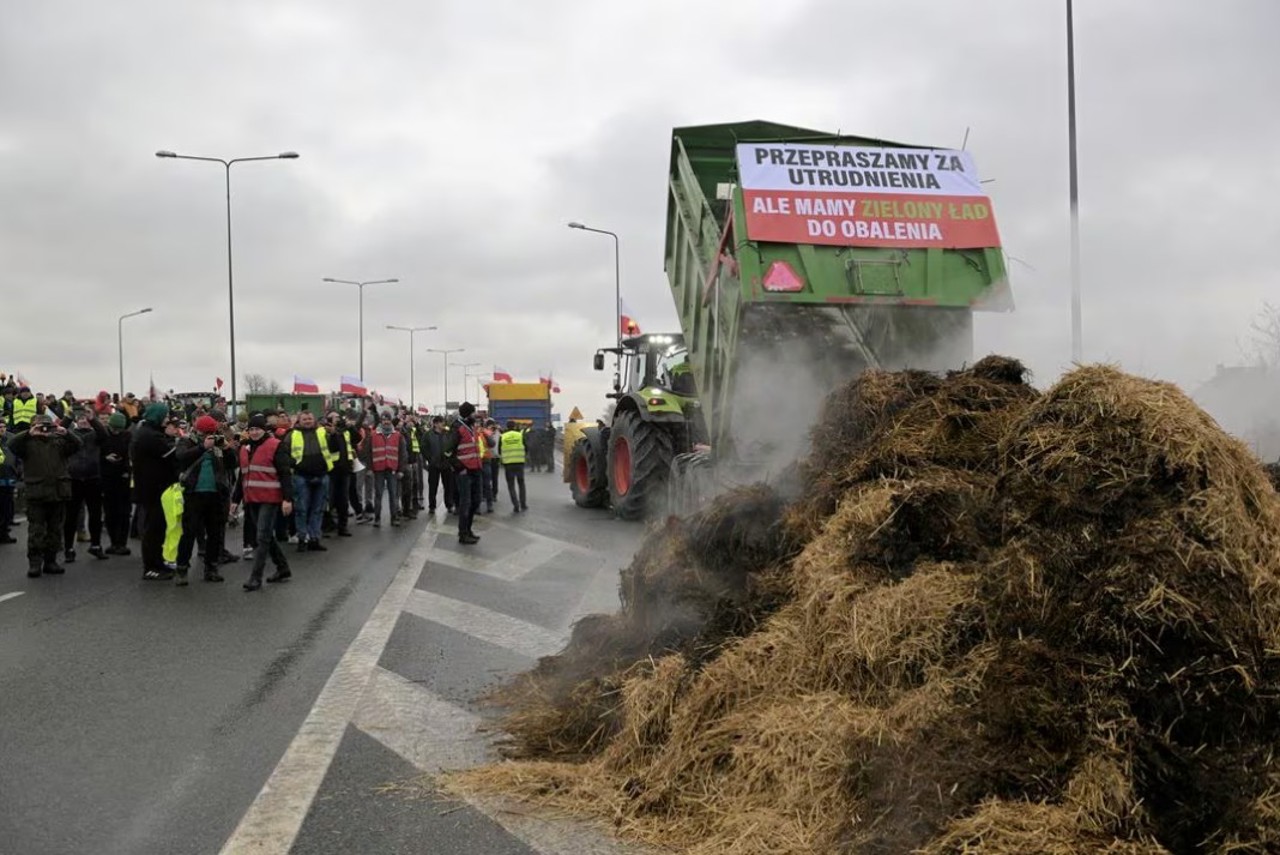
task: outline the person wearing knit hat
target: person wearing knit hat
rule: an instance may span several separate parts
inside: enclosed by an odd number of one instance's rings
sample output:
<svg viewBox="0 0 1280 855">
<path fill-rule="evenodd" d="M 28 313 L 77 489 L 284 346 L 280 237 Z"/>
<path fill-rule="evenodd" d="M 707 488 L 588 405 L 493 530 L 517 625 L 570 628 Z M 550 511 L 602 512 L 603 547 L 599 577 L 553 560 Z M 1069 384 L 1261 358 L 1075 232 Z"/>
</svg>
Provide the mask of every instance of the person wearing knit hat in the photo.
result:
<svg viewBox="0 0 1280 855">
<path fill-rule="evenodd" d="M 104 526 L 109 544 L 104 551 L 106 555 L 130 556 L 129 539 L 130 522 L 133 504 L 130 487 L 130 444 L 132 436 L 128 430 L 128 417 L 122 412 L 117 412 L 108 417 L 106 433 L 100 443 Z"/>
<path fill-rule="evenodd" d="M 74 420 L 68 429 L 81 440 L 81 446 L 68 462 L 68 472 L 70 476 L 71 495 L 65 512 L 63 533 L 64 561 L 68 563 L 74 562 L 76 555 L 74 547 L 82 509 L 87 517 L 89 542 L 88 553 L 98 559 L 107 559 L 101 544 L 102 521 L 101 446 L 108 431 L 90 411 L 78 405 L 71 415 Z"/>
<path fill-rule="evenodd" d="M 204 534 L 204 582 L 222 582 L 223 578 L 218 571 L 219 562 L 223 554 L 227 514 L 236 462 L 234 454 L 227 447 L 218 422 L 209 415 L 203 415 L 194 420 L 195 436 L 181 438 L 176 446 L 175 454 L 184 496 L 181 537 L 179 542 L 175 569 L 179 586 L 185 586 L 197 537 Z"/>
<path fill-rule="evenodd" d="M 255 546 L 250 576 L 243 586 L 246 591 L 258 591 L 262 585 L 262 574 L 269 554 L 277 570 L 266 582 L 283 582 L 292 576 L 287 560 L 275 535 L 277 515 L 282 513 L 287 516 L 291 514 L 293 496 L 292 459 L 289 447 L 267 431 L 267 419 L 259 413 L 250 417 L 247 433 L 248 440 L 239 450 L 239 465 L 241 477 L 236 484 L 232 499 L 232 508 L 243 502 L 245 510 L 245 527 L 253 529 Z"/>
<path fill-rule="evenodd" d="M 54 427 L 52 417 L 45 412 L 34 416 L 30 430 L 18 434 L 11 440 L 10 449 L 23 464 L 25 478 L 28 526 L 27 549 L 29 564 L 28 577 L 34 578 L 46 574 L 62 574 L 66 569 L 56 561 L 62 538 L 62 529 L 67 500 L 71 498 L 71 484 L 66 462 L 80 448 L 81 440 L 63 427 Z"/>
<path fill-rule="evenodd" d="M 480 537 L 473 532 L 473 521 L 480 507 L 483 489 L 483 454 L 479 429 L 474 425 L 475 406 L 468 402 L 462 402 L 445 443 L 445 453 L 457 476 L 458 502 L 458 539 L 462 545 L 472 545 L 479 542 Z"/>
<path fill-rule="evenodd" d="M 142 420 L 135 428 L 130 450 L 136 499 L 141 508 L 141 545 L 143 564 L 143 579 L 151 581 L 172 580 L 174 573 L 166 566 L 163 555 L 166 521 L 162 500 L 165 490 L 178 480 L 174 456 L 174 439 L 166 434 L 166 423 L 169 417 L 169 409 L 164 403 L 154 402 L 145 407 Z"/>
</svg>

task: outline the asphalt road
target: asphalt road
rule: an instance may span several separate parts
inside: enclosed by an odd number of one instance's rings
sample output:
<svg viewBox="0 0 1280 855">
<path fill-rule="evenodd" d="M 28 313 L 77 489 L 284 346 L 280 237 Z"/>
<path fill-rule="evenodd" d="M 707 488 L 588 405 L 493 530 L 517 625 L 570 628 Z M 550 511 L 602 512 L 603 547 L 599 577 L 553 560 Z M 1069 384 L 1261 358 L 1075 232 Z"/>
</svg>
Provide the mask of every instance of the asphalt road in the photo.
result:
<svg viewBox="0 0 1280 855">
<path fill-rule="evenodd" d="M 575 616 L 616 607 L 616 572 L 635 550 L 640 528 L 573 507 L 558 475 L 529 475 L 531 513 L 513 516 L 504 498 L 497 513 L 480 519 L 481 545 L 469 550 L 457 545 L 451 519 L 421 519 L 398 529 L 359 527 L 353 539 L 328 539 L 329 553 L 290 554 L 293 580 L 250 595 L 239 587 L 248 570 L 243 562 L 225 567 L 226 584 L 204 584 L 196 573 L 189 588 L 141 580 L 138 556 L 74 562 L 65 576 L 25 579 L 24 545 L 0 546 L 0 853 L 28 855 L 79 853 L 208 853 L 246 851 L 237 844 L 271 776 L 276 798 L 294 785 L 271 775 L 294 755 L 341 669 L 360 665 L 348 653 L 376 610 L 392 609 L 388 632 L 370 663 L 350 719 L 332 748 L 287 844 L 252 849 L 265 852 L 510 852 L 593 851 L 584 843 L 556 843 L 561 830 L 513 829 L 479 805 L 434 809 L 431 795 L 407 800 L 387 795 L 387 785 L 485 759 L 484 742 L 474 735 L 476 694 L 557 647 Z M 424 833 L 437 843 L 423 849 Z"/>
</svg>

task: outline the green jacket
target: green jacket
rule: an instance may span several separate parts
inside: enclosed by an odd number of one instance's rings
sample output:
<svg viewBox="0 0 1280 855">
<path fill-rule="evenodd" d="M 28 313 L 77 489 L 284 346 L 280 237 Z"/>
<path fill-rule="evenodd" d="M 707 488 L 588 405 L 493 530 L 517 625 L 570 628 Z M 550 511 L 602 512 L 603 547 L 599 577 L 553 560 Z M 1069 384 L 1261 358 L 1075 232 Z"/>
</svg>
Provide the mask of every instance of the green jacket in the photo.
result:
<svg viewBox="0 0 1280 855">
<path fill-rule="evenodd" d="M 23 463 L 23 474 L 27 499 L 34 501 L 58 501 L 71 499 L 72 487 L 67 461 L 81 448 L 82 442 L 72 431 L 59 435 L 52 434 L 45 436 L 33 435 L 28 431 L 24 431 L 11 438 L 10 449 Z"/>
</svg>

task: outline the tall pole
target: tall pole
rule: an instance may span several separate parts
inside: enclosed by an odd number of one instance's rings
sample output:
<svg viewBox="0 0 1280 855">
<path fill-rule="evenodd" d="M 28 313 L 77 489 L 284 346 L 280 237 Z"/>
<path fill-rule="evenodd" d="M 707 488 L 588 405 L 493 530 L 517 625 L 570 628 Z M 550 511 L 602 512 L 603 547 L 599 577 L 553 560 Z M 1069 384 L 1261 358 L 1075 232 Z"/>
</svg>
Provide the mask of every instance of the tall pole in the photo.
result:
<svg viewBox="0 0 1280 855">
<path fill-rule="evenodd" d="M 124 397 L 123 337 L 123 320 L 132 317 L 151 312 L 152 308 L 148 307 L 143 309 L 121 315 L 118 319 L 118 348 L 119 370 L 119 396 L 122 401 Z"/>
<path fill-rule="evenodd" d="M 579 222 L 571 222 L 567 224 L 569 228 L 611 236 L 615 244 L 615 303 L 614 322 L 616 342 L 615 365 L 615 388 L 619 388 L 621 381 L 621 360 L 622 338 L 621 319 L 622 313 L 620 291 L 620 243 L 618 235 L 614 232 L 607 230 L 590 227 Z"/>
<path fill-rule="evenodd" d="M 438 353 L 442 355 L 444 370 L 444 400 L 443 405 L 446 416 L 448 412 L 448 373 L 449 365 L 448 358 L 450 354 L 464 352 L 465 348 L 444 349 L 428 348 L 426 352 Z"/>
<path fill-rule="evenodd" d="M 332 283 L 354 285 L 358 287 L 359 325 L 358 335 L 359 343 L 359 379 L 364 382 L 363 341 L 363 289 L 366 285 L 399 283 L 400 279 L 396 278 L 362 281 L 347 280 L 325 277 L 322 281 Z"/>
<path fill-rule="evenodd" d="M 1073 4 L 1071 0 L 1066 0 L 1067 27 L 1066 31 L 1067 45 L 1067 68 L 1069 165 L 1070 242 L 1071 313 L 1072 325 L 1072 361 L 1079 364 L 1083 359 L 1079 229 L 1075 92 Z"/>
<path fill-rule="evenodd" d="M 415 352 L 414 347 L 414 337 L 416 332 L 436 330 L 436 326 L 427 326 L 409 327 L 393 325 L 386 325 L 386 328 L 390 330 L 409 331 L 410 381 L 411 379 L 411 410 L 416 407 L 416 390 L 414 356 Z"/>
<path fill-rule="evenodd" d="M 229 302 L 229 333 L 231 373 L 231 413 L 234 418 L 237 406 L 237 378 L 235 352 L 234 313 L 234 295 L 233 278 L 230 174 L 231 166 L 237 163 L 246 162 L 285 159 L 296 159 L 300 156 L 296 152 L 288 151 L 272 156 L 245 157 L 228 159 L 199 156 L 182 155 L 171 151 L 163 150 L 155 152 L 157 157 L 164 158 L 203 161 L 218 163 L 224 166 L 227 232 L 228 280 Z"/>
</svg>

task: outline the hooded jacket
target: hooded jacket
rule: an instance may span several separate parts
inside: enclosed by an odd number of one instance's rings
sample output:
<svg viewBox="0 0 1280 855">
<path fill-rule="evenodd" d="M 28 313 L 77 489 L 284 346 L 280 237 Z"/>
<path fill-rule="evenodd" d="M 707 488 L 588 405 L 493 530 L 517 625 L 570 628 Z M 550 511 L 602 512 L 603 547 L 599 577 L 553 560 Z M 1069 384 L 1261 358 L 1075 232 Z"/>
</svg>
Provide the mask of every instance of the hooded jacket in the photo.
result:
<svg viewBox="0 0 1280 855">
<path fill-rule="evenodd" d="M 106 429 L 92 416 L 89 420 L 90 428 L 72 427 L 70 432 L 75 434 L 81 441 L 82 445 L 68 462 L 69 474 L 73 480 L 84 481 L 101 478 L 101 443 L 105 439 Z"/>
<path fill-rule="evenodd" d="M 99 438 L 100 470 L 103 481 L 112 480 L 128 479 L 130 474 L 130 447 L 132 435 L 128 429 L 109 429 Z M 115 459 L 111 459 L 114 454 Z"/>
<path fill-rule="evenodd" d="M 163 426 L 169 412 L 163 404 L 152 404 L 146 408 L 143 419 L 135 429 L 130 451 L 130 457 L 134 474 L 134 483 L 137 500 L 145 504 L 157 504 L 166 488 L 176 482 L 178 473 L 174 456 L 174 441 L 164 433 Z"/>
</svg>

